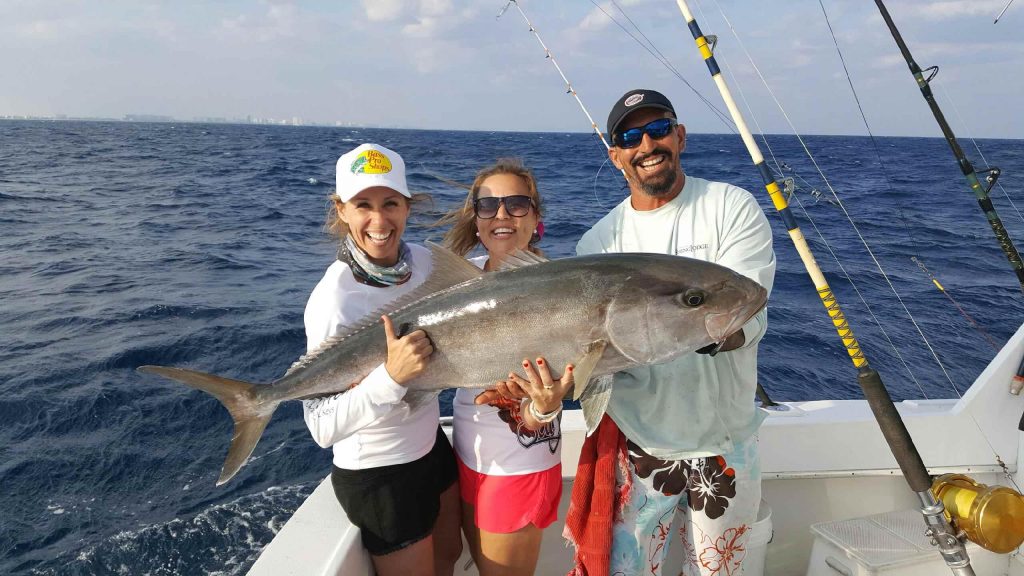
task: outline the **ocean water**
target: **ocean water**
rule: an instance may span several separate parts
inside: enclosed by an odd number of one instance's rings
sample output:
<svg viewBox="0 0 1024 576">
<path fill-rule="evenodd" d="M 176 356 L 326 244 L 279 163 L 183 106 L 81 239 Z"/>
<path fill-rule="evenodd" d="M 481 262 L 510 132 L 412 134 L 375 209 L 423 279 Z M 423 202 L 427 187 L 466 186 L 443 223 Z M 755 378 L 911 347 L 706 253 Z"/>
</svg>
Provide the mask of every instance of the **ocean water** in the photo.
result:
<svg viewBox="0 0 1024 576">
<path fill-rule="evenodd" d="M 242 574 L 329 468 L 330 454 L 310 441 L 297 402 L 279 408 L 248 466 L 223 488 L 214 486 L 230 438 L 230 418 L 214 399 L 184 386 L 133 371 L 140 364 L 179 365 L 261 383 L 279 377 L 305 348 L 301 314 L 309 292 L 334 257 L 335 243 L 322 229 L 337 156 L 364 141 L 378 142 L 400 151 L 408 162 L 411 188 L 434 195 L 434 206 L 422 206 L 407 234 L 413 240 L 440 239 L 441 231 L 428 225 L 464 197 L 450 181 L 469 183 L 476 170 L 500 156 L 521 156 L 537 175 L 547 208 L 544 248 L 552 257 L 569 256 L 582 232 L 627 194 L 622 178 L 610 167 L 596 138 L 588 134 L 455 132 L 173 124 L 0 121 L 0 499 L 0 574 Z M 1024 317 L 1024 296 L 942 138 L 880 138 L 881 162 L 865 137 L 810 137 L 807 142 L 875 256 L 871 256 L 793 137 L 768 136 L 768 144 L 797 182 L 793 209 L 868 356 L 896 397 L 954 397 L 966 389 Z M 860 397 L 853 369 L 737 136 L 692 134 L 683 161 L 687 173 L 742 185 L 755 193 L 772 222 L 779 264 L 770 306 L 770 328 L 760 348 L 760 381 L 775 400 Z M 980 140 L 986 158 L 1006 174 L 992 196 L 1012 236 L 1024 250 L 1024 220 L 1010 202 L 1024 208 L 1024 140 Z M 892 282 L 943 364 L 936 363 L 888 285 Z M 850 277 L 910 369 L 905 368 L 853 287 Z M 912 258 L 926 265 L 957 303 L 941 293 Z M 877 272 L 875 257 L 889 274 L 889 282 Z M 968 141 L 963 143 L 979 166 L 983 164 Z"/>
</svg>

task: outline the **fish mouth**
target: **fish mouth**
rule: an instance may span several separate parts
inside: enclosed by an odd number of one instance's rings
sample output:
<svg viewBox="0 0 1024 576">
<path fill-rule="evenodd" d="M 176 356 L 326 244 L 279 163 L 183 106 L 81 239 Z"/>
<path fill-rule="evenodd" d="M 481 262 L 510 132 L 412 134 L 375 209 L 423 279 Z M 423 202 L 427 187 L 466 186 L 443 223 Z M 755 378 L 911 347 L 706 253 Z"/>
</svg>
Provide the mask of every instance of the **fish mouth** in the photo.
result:
<svg viewBox="0 0 1024 576">
<path fill-rule="evenodd" d="M 758 286 L 759 290 L 757 295 L 753 298 L 745 299 L 746 303 L 739 306 L 723 312 L 709 313 L 705 318 L 705 327 L 713 342 L 721 346 L 727 338 L 739 330 L 765 306 L 767 301 L 767 291 L 762 287 Z"/>
</svg>

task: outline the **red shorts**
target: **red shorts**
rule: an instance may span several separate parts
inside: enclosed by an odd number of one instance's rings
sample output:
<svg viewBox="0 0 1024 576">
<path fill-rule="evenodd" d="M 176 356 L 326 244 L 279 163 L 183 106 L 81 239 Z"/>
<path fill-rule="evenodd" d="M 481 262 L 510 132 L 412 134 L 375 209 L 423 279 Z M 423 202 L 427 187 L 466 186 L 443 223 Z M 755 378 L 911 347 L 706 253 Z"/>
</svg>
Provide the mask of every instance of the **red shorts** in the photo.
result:
<svg viewBox="0 0 1024 576">
<path fill-rule="evenodd" d="M 557 519 L 557 513 L 562 491 L 561 463 L 545 471 L 511 476 L 488 475 L 470 469 L 456 455 L 459 471 L 459 487 L 462 500 L 474 506 L 475 523 L 478 528 L 491 533 L 512 533 L 532 523 L 543 530 Z"/>
</svg>

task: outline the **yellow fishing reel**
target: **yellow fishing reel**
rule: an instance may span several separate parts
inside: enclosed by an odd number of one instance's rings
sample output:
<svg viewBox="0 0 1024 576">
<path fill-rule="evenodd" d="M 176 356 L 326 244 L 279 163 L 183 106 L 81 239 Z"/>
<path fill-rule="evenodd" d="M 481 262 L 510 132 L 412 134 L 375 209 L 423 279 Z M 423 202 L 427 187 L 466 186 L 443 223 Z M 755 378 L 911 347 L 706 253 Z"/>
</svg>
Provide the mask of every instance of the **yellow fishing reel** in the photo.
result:
<svg viewBox="0 0 1024 576">
<path fill-rule="evenodd" d="M 1024 542 L 1024 497 L 1014 490 L 1004 486 L 988 486 L 977 482 L 967 476 L 959 474 L 947 474 L 934 479 L 932 491 L 945 507 L 945 516 L 971 541 L 988 550 L 998 553 L 1010 553 Z"/>
</svg>

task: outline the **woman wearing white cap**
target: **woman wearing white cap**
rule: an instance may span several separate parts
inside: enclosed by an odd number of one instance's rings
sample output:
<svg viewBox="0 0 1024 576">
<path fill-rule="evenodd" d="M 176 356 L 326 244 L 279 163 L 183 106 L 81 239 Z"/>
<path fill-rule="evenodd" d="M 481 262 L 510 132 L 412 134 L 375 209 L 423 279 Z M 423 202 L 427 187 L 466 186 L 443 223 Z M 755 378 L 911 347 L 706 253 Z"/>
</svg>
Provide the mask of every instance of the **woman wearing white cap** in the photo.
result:
<svg viewBox="0 0 1024 576">
<path fill-rule="evenodd" d="M 452 448 L 439 427 L 439 409 L 436 401 L 414 408 L 403 402 L 407 383 L 423 371 L 434 348 L 423 330 L 398 335 L 389 318 L 383 317 L 388 350 L 387 361 L 344 394 L 303 401 L 304 419 L 318 445 L 334 448 L 332 480 L 337 498 L 354 525 L 358 526 L 378 575 L 451 575 L 460 552 L 458 474 Z M 338 255 L 310 296 L 304 315 L 308 351 L 314 351 L 328 340 L 371 320 L 367 315 L 384 307 L 422 284 L 430 270 L 431 257 L 427 248 L 402 241 L 413 198 L 406 185 L 404 161 L 397 153 L 379 145 L 364 144 L 340 157 L 337 164 L 337 191 L 327 225 L 342 237 Z"/>
</svg>

